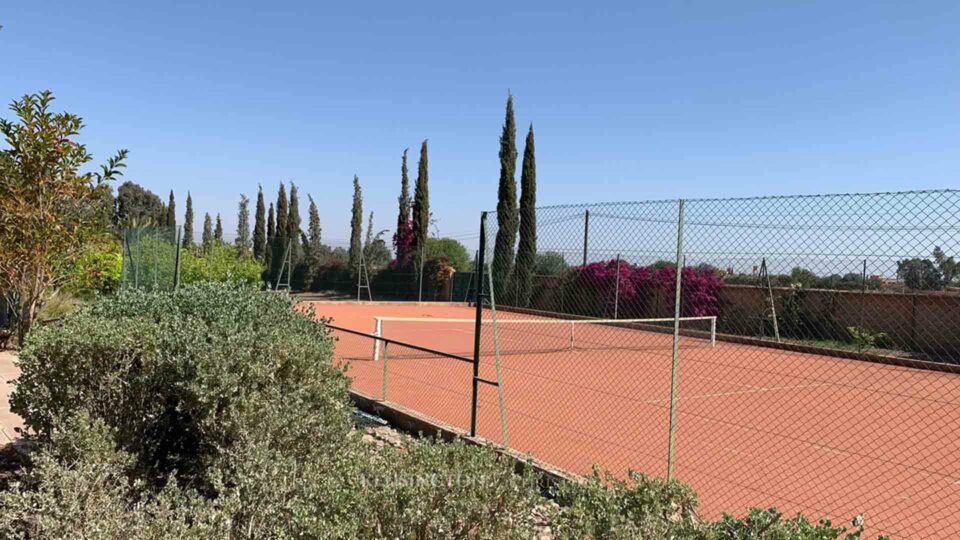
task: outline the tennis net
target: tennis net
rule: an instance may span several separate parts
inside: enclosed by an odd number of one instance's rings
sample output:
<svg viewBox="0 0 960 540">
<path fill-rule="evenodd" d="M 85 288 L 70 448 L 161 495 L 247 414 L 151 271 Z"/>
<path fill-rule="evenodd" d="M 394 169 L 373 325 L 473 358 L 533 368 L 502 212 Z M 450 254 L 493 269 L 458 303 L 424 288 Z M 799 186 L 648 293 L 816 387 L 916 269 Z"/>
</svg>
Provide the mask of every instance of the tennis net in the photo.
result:
<svg viewBox="0 0 960 540">
<path fill-rule="evenodd" d="M 492 318 L 482 318 L 480 328 L 480 351 L 482 355 L 494 355 L 494 331 L 499 339 L 499 350 L 502 355 L 532 354 L 573 351 L 634 350 L 669 350 L 673 345 L 674 318 L 616 319 L 498 318 L 495 323 Z M 474 350 L 476 328 L 476 319 L 470 318 L 397 317 L 375 317 L 374 336 L 396 339 L 452 354 L 471 356 Z M 712 316 L 680 317 L 680 344 L 681 348 L 712 347 L 716 344 L 716 317 Z M 380 358 L 381 345 L 379 341 L 374 341 L 373 360 Z"/>
</svg>

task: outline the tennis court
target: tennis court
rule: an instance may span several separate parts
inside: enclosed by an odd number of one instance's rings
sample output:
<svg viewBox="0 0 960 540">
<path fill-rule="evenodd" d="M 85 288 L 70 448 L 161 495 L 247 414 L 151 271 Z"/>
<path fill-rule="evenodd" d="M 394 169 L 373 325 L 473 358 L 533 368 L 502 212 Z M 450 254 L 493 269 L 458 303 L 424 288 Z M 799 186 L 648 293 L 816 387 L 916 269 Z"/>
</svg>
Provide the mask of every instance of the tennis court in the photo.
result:
<svg viewBox="0 0 960 540">
<path fill-rule="evenodd" d="M 954 514 L 960 503 L 960 435 L 943 427 L 960 425 L 960 376 L 835 357 L 712 340 L 699 320 L 680 338 L 674 475 L 699 492 L 702 513 L 715 518 L 723 511 L 741 512 L 750 506 L 774 506 L 788 513 L 799 512 L 840 522 L 864 512 L 871 534 L 884 533 L 899 537 L 953 537 L 960 534 Z M 610 346 L 545 346 L 540 350 L 522 350 L 524 332 L 558 332 L 540 343 L 565 342 L 569 331 L 564 325 L 500 324 L 502 369 L 509 446 L 557 467 L 584 474 L 595 464 L 620 474 L 631 468 L 657 477 L 666 475 L 672 334 L 656 329 L 633 327 L 577 327 L 577 343 L 607 340 Z M 373 339 L 339 332 L 336 357 L 349 360 L 355 389 L 378 398 L 385 389 L 388 400 L 463 429 L 469 426 L 472 366 L 468 363 L 391 345 L 385 370 L 382 352 L 374 360 Z M 336 325 L 372 334 L 378 327 L 383 337 L 452 353 L 472 352 L 474 327 L 459 321 L 475 317 L 474 308 L 457 304 L 316 303 L 317 317 L 331 317 Z M 496 442 L 501 439 L 497 388 L 480 385 L 478 434 Z M 495 379 L 493 354 L 481 358 L 481 377 Z M 505 311 L 498 313 L 501 321 L 543 319 Z M 401 321 L 392 318 L 434 318 L 435 322 Z"/>
</svg>

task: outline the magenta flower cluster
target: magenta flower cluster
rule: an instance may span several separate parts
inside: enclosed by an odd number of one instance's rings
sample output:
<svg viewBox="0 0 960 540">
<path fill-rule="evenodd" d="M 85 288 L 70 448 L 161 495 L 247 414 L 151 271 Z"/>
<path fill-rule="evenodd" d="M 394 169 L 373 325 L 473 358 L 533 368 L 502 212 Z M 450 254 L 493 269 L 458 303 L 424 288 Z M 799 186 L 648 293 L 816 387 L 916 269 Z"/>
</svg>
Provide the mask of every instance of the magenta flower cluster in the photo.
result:
<svg viewBox="0 0 960 540">
<path fill-rule="evenodd" d="M 416 239 L 412 220 L 408 220 L 405 225 L 397 230 L 393 237 L 393 243 L 397 257 L 390 262 L 391 269 L 402 269 L 411 267 L 416 249 Z"/>
<path fill-rule="evenodd" d="M 673 265 L 649 266 L 633 265 L 625 261 L 607 260 L 588 264 L 570 269 L 573 284 L 580 290 L 592 292 L 594 296 L 606 304 L 611 304 L 616 300 L 622 306 L 639 305 L 658 295 L 671 300 L 675 294 L 676 270 Z M 713 268 L 708 266 L 686 267 L 682 268 L 681 303 L 682 316 L 714 316 L 720 313 L 719 291 L 723 286 L 722 276 Z M 619 272 L 619 283 L 616 281 Z"/>
</svg>

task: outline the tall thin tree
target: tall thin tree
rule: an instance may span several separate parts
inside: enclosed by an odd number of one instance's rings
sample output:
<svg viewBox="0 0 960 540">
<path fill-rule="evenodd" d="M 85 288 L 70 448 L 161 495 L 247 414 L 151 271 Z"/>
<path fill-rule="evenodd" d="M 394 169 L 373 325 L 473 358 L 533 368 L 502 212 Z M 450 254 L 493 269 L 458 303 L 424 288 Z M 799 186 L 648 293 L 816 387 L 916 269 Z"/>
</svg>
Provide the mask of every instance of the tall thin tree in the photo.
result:
<svg viewBox="0 0 960 540">
<path fill-rule="evenodd" d="M 194 222 L 194 215 L 191 193 L 188 191 L 184 221 L 183 236 L 183 243 L 184 247 L 192 247 L 194 244 L 194 230 L 193 226 Z"/>
<path fill-rule="evenodd" d="M 498 189 L 497 220 L 497 227 L 491 271 L 495 290 L 495 297 L 503 298 L 512 267 L 518 226 L 515 172 L 517 154 L 515 138 L 516 133 L 512 95 L 508 95 L 504 124 L 500 140 L 500 177 Z"/>
<path fill-rule="evenodd" d="M 416 259 L 421 261 L 428 236 L 428 230 L 430 217 L 428 180 L 428 141 L 424 140 L 421 145 L 420 156 L 412 212 L 414 243 L 416 247 Z"/>
<path fill-rule="evenodd" d="M 301 220 L 299 210 L 299 200 L 297 186 L 291 181 L 289 200 L 289 213 L 287 219 L 288 238 L 292 240 L 291 245 L 291 259 L 293 264 L 297 264 L 302 258 L 302 245 L 300 241 L 302 232 L 301 229 Z"/>
<path fill-rule="evenodd" d="M 317 206 L 312 197 L 308 194 L 309 205 L 308 216 L 308 244 L 307 255 L 312 272 L 322 263 L 323 249 L 321 238 L 322 233 L 320 219 Z"/>
<path fill-rule="evenodd" d="M 216 217 L 216 222 L 214 232 L 214 239 L 217 245 L 223 245 L 223 230 L 221 218 L 219 212 Z"/>
<path fill-rule="evenodd" d="M 165 225 L 172 228 L 176 227 L 176 206 L 173 189 L 169 194 L 168 203 L 166 207 L 166 214 Z"/>
<path fill-rule="evenodd" d="M 351 271 L 356 271 L 359 263 L 362 248 L 361 241 L 363 212 L 362 211 L 362 194 L 358 176 L 355 175 L 353 181 L 354 192 L 352 210 L 351 229 L 350 244 L 348 254 L 348 264 Z"/>
<path fill-rule="evenodd" d="M 373 223 L 374 213 L 372 210 L 369 214 L 368 221 L 365 237 L 363 244 L 363 249 L 366 251 L 372 243 L 374 237 L 373 228 Z"/>
<path fill-rule="evenodd" d="M 276 221 L 275 236 L 281 244 L 285 244 L 288 237 L 287 223 L 289 210 L 288 207 L 288 201 L 284 184 L 281 181 L 279 188 L 275 216 Z"/>
<path fill-rule="evenodd" d="M 536 170 L 534 132 L 531 124 L 526 138 L 522 164 L 520 185 L 521 192 L 519 206 L 519 240 L 514 273 L 516 296 L 516 305 L 525 306 L 529 304 L 532 288 L 532 280 L 537 248 L 536 211 Z"/>
<path fill-rule="evenodd" d="M 267 269 L 271 268 L 271 263 L 275 249 L 276 239 L 275 214 L 273 203 L 270 202 L 266 227 L 267 233 L 266 242 L 263 260 L 264 264 Z"/>
<path fill-rule="evenodd" d="M 249 200 L 245 195 L 241 195 L 240 201 L 238 207 L 238 212 L 237 235 L 235 242 L 239 254 L 244 255 L 250 251 L 251 247 L 251 243 L 249 221 Z"/>
<path fill-rule="evenodd" d="M 402 154 L 401 177 L 401 191 L 398 200 L 399 212 L 398 210 L 397 227 L 393 239 L 396 258 L 402 266 L 409 262 L 411 242 L 412 242 L 411 217 L 411 202 L 409 190 L 409 182 L 407 161 L 408 155 L 408 149 L 405 149 Z"/>
<path fill-rule="evenodd" d="M 209 213 L 205 213 L 202 237 L 202 250 L 208 251 L 211 249 L 214 243 L 214 236 L 212 219 Z"/>
<path fill-rule="evenodd" d="M 255 215 L 255 221 L 253 235 L 253 247 L 254 257 L 258 260 L 263 260 L 264 253 L 266 242 L 266 214 L 265 204 L 262 187 L 258 183 L 258 191 Z"/>
</svg>

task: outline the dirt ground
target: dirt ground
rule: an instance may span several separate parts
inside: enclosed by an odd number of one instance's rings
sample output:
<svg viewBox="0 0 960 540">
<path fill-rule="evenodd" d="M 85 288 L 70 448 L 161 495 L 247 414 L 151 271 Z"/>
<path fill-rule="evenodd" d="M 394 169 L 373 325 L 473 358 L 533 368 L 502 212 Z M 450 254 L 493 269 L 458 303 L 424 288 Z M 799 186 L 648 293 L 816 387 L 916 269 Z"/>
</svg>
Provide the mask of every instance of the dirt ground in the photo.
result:
<svg viewBox="0 0 960 540">
<path fill-rule="evenodd" d="M 12 351 L 0 351 L 0 447 L 19 438 L 19 434 L 14 430 L 22 426 L 21 419 L 9 410 L 9 397 L 14 388 L 12 382 L 20 374 L 13 362 L 17 355 Z"/>
</svg>

